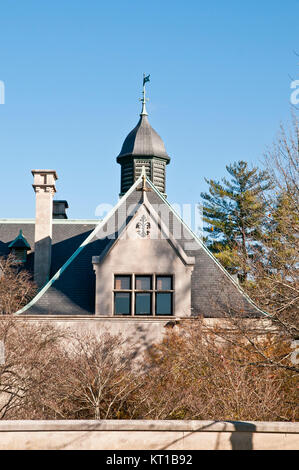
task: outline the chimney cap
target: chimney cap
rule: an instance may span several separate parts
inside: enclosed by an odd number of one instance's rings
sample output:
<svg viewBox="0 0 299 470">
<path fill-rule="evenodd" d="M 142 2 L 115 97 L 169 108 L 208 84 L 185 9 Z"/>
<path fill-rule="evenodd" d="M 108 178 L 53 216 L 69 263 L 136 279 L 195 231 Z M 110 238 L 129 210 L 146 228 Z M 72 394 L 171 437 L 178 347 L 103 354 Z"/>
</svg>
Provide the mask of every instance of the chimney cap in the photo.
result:
<svg viewBox="0 0 299 470">
<path fill-rule="evenodd" d="M 56 181 L 58 178 L 56 171 L 57 170 L 45 169 L 35 169 L 31 170 L 32 175 L 39 174 L 52 174 L 54 177 Z"/>
<path fill-rule="evenodd" d="M 53 200 L 53 203 L 62 204 L 67 208 L 69 207 L 68 204 L 69 203 L 65 200 L 55 200 L 57 199 Z"/>
</svg>

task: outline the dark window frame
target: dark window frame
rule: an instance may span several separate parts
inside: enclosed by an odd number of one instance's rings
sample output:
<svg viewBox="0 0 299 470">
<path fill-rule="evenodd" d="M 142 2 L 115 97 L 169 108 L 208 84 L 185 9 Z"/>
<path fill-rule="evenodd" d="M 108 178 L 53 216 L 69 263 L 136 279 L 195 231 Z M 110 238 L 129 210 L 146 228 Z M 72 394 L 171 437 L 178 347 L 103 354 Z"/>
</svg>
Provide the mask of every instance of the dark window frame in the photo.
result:
<svg viewBox="0 0 299 470">
<path fill-rule="evenodd" d="M 125 317 L 132 316 L 132 299 L 133 295 L 132 290 L 132 274 L 121 274 L 117 275 L 114 275 L 114 281 L 113 288 L 114 286 L 113 293 L 113 312 L 115 316 L 119 317 L 123 316 Z M 120 293 L 125 293 L 129 294 L 129 313 L 116 313 L 116 300 L 117 294 L 122 294 Z M 125 278 L 126 277 L 130 279 L 130 289 L 128 289 L 116 288 L 116 282 L 119 277 Z"/>
<path fill-rule="evenodd" d="M 159 317 L 159 318 L 163 317 L 174 316 L 174 304 L 175 282 L 174 275 L 166 273 L 161 274 L 153 273 L 149 274 L 143 273 L 126 273 L 122 274 L 113 274 L 113 315 L 120 317 L 122 316 L 127 317 Z M 136 314 L 136 295 L 140 293 L 150 294 L 151 314 Z M 116 305 L 115 301 L 117 293 L 130 293 L 130 313 L 124 314 L 116 313 Z M 157 295 L 159 294 L 169 293 L 171 297 L 171 314 L 157 314 Z M 130 289 L 120 289 L 116 288 L 116 281 L 117 277 L 130 277 Z M 150 285 L 151 289 L 136 289 L 136 280 L 141 277 L 150 277 Z M 171 289 L 158 289 L 158 278 L 164 278 L 170 278 L 171 282 Z"/>
<path fill-rule="evenodd" d="M 134 292 L 134 316 L 143 317 L 148 317 L 153 316 L 153 292 L 147 291 L 141 291 L 139 290 Z M 137 304 L 137 299 L 138 295 L 149 295 L 150 303 L 150 313 L 138 313 L 136 312 L 137 308 L 136 306 Z"/>
<path fill-rule="evenodd" d="M 118 292 L 114 292 L 114 315 L 117 316 L 131 316 L 132 314 L 132 295 L 130 292 L 122 291 L 116 291 Z M 120 294 L 128 294 L 129 296 L 129 312 L 127 313 L 117 313 L 116 310 L 116 302 L 117 296 Z"/>
</svg>

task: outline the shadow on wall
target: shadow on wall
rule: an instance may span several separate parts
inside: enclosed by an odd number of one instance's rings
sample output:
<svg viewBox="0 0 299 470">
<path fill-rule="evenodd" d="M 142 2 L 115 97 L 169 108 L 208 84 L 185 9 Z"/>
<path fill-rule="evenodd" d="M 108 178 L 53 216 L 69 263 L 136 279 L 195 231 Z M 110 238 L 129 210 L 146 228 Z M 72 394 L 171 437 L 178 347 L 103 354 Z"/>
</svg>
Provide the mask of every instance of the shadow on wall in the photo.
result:
<svg viewBox="0 0 299 470">
<path fill-rule="evenodd" d="M 160 450 L 166 450 L 183 440 L 197 432 L 210 431 L 210 427 L 217 423 L 223 423 L 223 428 L 219 431 L 217 431 L 217 437 L 214 449 L 212 450 L 221 450 L 220 441 L 221 433 L 227 432 L 231 432 L 230 440 L 231 444 L 231 450 L 253 450 L 253 434 L 256 430 L 256 426 L 253 424 L 248 422 L 226 421 L 214 421 L 205 426 L 202 426 L 195 430 L 188 433 L 184 434 L 184 436 L 173 441 L 169 443 L 164 447 Z M 229 431 L 227 428 L 227 422 L 233 425 L 235 429 L 234 431 Z"/>
<path fill-rule="evenodd" d="M 253 434 L 256 430 L 256 426 L 251 423 L 241 422 L 237 422 L 231 421 L 230 423 L 234 425 L 235 431 L 231 433 L 230 442 L 231 442 L 232 450 L 253 450 Z"/>
<path fill-rule="evenodd" d="M 184 437 L 169 442 L 165 447 L 155 446 L 155 450 L 166 450 L 170 448 L 174 450 L 182 447 L 178 446 L 172 447 L 194 433 L 199 432 L 198 440 L 200 441 L 200 432 L 208 431 L 212 431 L 211 427 L 217 423 L 221 423 L 224 427 L 217 432 L 217 436 L 216 444 L 213 449 L 206 449 L 209 450 L 222 450 L 223 448 L 220 442 L 220 437 L 222 433 L 231 432 L 231 436 L 230 440 L 231 444 L 231 450 L 253 450 L 253 445 L 252 436 L 256 429 L 255 425 L 251 423 L 229 421 L 225 422 L 221 421 L 215 421 L 200 427 L 194 431 L 188 433 L 184 433 Z M 68 440 L 64 440 L 59 446 L 55 445 L 48 448 L 51 449 L 60 450 L 68 448 L 80 448 L 82 444 L 84 445 L 84 441 L 88 439 L 93 431 L 98 430 L 98 422 L 91 421 L 89 425 L 86 422 L 84 426 L 85 431 L 74 437 L 72 435 Z M 235 427 L 235 431 L 226 431 L 228 422 Z M 130 448 L 135 450 L 135 446 Z M 126 432 L 130 434 L 131 430 Z"/>
</svg>

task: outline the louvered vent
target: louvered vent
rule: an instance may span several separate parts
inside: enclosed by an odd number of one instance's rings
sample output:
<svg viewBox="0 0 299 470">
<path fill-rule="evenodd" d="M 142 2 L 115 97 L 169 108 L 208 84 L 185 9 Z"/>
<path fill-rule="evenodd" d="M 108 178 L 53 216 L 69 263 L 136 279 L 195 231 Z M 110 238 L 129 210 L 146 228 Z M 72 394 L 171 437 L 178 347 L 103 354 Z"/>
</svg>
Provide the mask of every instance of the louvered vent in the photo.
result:
<svg viewBox="0 0 299 470">
<path fill-rule="evenodd" d="M 133 162 L 131 161 L 126 163 L 122 164 L 121 171 L 121 192 L 124 193 L 131 187 L 134 181 Z"/>
</svg>

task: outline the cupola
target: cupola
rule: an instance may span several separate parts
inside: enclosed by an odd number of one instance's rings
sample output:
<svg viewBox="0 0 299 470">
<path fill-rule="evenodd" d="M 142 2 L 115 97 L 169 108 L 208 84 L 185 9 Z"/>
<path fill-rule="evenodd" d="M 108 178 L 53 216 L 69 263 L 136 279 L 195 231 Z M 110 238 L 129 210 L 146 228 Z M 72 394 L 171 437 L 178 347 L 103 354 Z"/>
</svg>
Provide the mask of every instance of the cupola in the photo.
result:
<svg viewBox="0 0 299 470">
<path fill-rule="evenodd" d="M 146 110 L 146 96 L 145 83 L 149 80 L 149 76 L 143 76 L 143 95 L 141 100 L 142 104 L 142 109 L 139 120 L 135 128 L 127 136 L 122 146 L 120 153 L 117 157 L 117 161 L 121 166 L 121 197 L 130 188 L 139 177 L 143 167 L 145 167 L 146 175 L 154 184 L 161 193 L 166 197 L 166 166 L 169 162 L 170 158 L 167 153 L 163 141 L 156 131 L 151 126 L 148 119 L 148 114 Z"/>
</svg>

